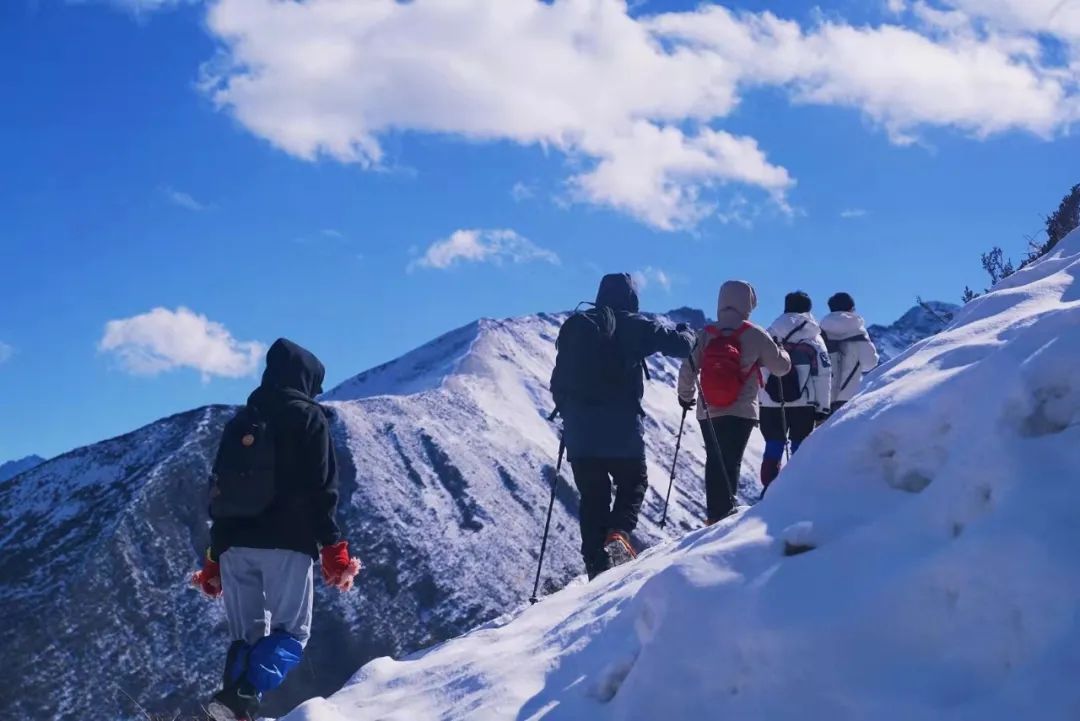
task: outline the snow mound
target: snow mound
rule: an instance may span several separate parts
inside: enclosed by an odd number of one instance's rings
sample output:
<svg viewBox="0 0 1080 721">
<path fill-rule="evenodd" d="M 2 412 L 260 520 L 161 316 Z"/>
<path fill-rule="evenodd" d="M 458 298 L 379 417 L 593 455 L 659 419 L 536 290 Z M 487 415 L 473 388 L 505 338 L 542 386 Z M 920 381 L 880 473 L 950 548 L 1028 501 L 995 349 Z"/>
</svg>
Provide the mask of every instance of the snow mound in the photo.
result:
<svg viewBox="0 0 1080 721">
<path fill-rule="evenodd" d="M 378 659 L 363 667 L 343 690 L 328 700 L 314 699 L 287 716 L 287 721 L 357 721 L 361 719 L 736 719 L 854 721 L 1076 719 L 1080 705 L 1080 615 L 1076 607 L 1080 591 L 1080 489 L 1075 478 L 1080 458 L 1080 233 L 1073 233 L 1052 253 L 960 310 L 950 328 L 908 350 L 869 381 L 867 389 L 804 445 L 763 503 L 737 517 L 653 550 L 590 585 L 574 585 L 533 607 L 406 660 Z M 784 555 L 793 541 L 810 548 L 795 556 Z"/>
</svg>

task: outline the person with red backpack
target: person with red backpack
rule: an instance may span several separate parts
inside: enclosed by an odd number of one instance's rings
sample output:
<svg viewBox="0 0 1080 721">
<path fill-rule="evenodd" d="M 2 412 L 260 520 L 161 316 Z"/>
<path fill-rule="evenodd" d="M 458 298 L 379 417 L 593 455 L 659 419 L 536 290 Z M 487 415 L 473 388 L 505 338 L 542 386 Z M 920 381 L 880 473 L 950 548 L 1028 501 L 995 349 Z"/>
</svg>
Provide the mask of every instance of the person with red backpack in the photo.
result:
<svg viewBox="0 0 1080 721">
<path fill-rule="evenodd" d="M 758 392 L 763 371 L 782 375 L 790 370 L 790 359 L 765 330 L 748 320 L 757 305 L 756 291 L 748 282 L 732 280 L 724 283 L 719 292 L 717 320 L 698 333 L 690 358 L 684 361 L 679 375 L 678 394 L 680 405 L 687 411 L 695 407 L 704 438 L 707 457 L 705 477 L 707 505 L 706 525 L 711 525 L 734 512 L 742 460 L 750 435 L 759 418 Z"/>
<path fill-rule="evenodd" d="M 792 453 L 796 451 L 817 425 L 825 420 L 830 412 L 832 375 L 830 357 L 819 326 L 812 313 L 812 300 L 804 291 L 795 291 L 786 295 L 784 312 L 768 329 L 775 342 L 781 345 L 791 358 L 791 369 L 785 373 L 767 373 L 761 393 L 761 428 L 766 444 L 761 471 L 763 493 L 778 476 L 788 442 Z"/>
</svg>

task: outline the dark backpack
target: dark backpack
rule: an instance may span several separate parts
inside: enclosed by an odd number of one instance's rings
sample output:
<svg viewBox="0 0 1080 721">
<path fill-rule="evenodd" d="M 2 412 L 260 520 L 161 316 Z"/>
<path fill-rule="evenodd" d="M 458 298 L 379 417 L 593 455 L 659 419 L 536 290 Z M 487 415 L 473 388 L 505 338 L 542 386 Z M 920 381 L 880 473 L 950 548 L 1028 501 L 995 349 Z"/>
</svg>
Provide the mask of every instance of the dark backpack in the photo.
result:
<svg viewBox="0 0 1080 721">
<path fill-rule="evenodd" d="M 723 330 L 711 325 L 706 327 L 705 331 L 709 339 L 702 354 L 700 373 L 702 393 L 707 406 L 722 408 L 731 406 L 737 401 L 747 380 L 757 369 L 756 365 L 744 373 L 742 369 L 742 354 L 740 337 L 751 325 L 744 322 L 737 330 Z"/>
<path fill-rule="evenodd" d="M 259 515 L 270 506 L 276 495 L 275 445 L 272 429 L 266 417 L 256 407 L 248 405 L 242 408 L 225 424 L 210 480 L 210 514 L 212 519 L 233 518 L 251 518 Z"/>
<path fill-rule="evenodd" d="M 818 350 L 810 343 L 803 341 L 792 343 L 789 339 L 807 325 L 808 321 L 804 321 L 795 328 L 779 343 L 789 354 L 791 361 L 791 368 L 788 373 L 782 376 L 770 375 L 765 385 L 765 390 L 773 402 L 784 404 L 799 401 L 803 396 L 805 389 L 805 384 L 800 383 L 798 366 L 809 366 L 809 371 L 806 383 L 808 384 L 811 377 L 817 375 L 818 367 Z"/>
<path fill-rule="evenodd" d="M 631 369 L 625 361 L 616 337 L 616 320 L 614 312 L 609 307 L 596 307 L 589 310 L 575 312 L 562 324 L 556 344 L 557 352 L 556 373 L 560 379 L 556 403 L 568 398 L 593 406 L 630 398 L 627 388 Z"/>
</svg>

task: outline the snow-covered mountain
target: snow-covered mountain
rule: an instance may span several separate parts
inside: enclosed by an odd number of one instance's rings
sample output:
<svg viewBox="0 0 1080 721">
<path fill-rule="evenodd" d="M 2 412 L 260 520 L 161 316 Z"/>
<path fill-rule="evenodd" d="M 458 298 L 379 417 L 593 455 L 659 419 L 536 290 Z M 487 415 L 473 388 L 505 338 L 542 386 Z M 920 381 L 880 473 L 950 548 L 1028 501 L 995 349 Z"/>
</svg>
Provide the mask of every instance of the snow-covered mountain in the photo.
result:
<svg viewBox="0 0 1080 721">
<path fill-rule="evenodd" d="M 1080 234 L 1078 230 L 1048 256 L 1020 271 L 962 309 L 949 329 L 903 353 L 870 379 L 867 389 L 805 444 L 764 502 L 730 520 L 652 549 L 633 563 L 603 575 L 594 584 L 572 586 L 446 644 L 403 660 L 379 659 L 362 668 L 345 688 L 328 700 L 312 699 L 283 721 L 502 721 L 506 719 L 687 720 L 714 719 L 876 721 L 994 721 L 1075 719 L 1080 708 L 1079 548 L 1080 544 L 1080 365 Z"/>
<path fill-rule="evenodd" d="M 945 329 L 953 320 L 960 309 L 959 305 L 936 301 L 929 301 L 915 306 L 908 311 L 897 321 L 890 326 L 872 325 L 868 328 L 868 334 L 878 349 L 881 363 L 885 363 L 902 353 L 915 343 L 938 333 Z"/>
<path fill-rule="evenodd" d="M 510 609 L 529 596 L 558 445 L 556 428 L 545 419 L 551 405 L 546 386 L 554 360 L 554 338 L 563 316 L 543 314 L 510 320 L 481 320 L 454 331 L 393 362 L 354 377 L 325 395 L 336 416 L 333 428 L 342 469 L 342 521 L 352 545 L 366 563 L 356 592 L 343 596 L 319 590 L 313 640 L 304 663 L 267 707 L 272 712 L 339 687 L 353 670 L 374 657 L 406 653 L 455 636 Z M 139 705 L 152 713 L 189 709 L 214 689 L 226 640 L 221 606 L 202 599 L 185 581 L 206 543 L 205 482 L 220 428 L 233 409 L 215 405 L 164 419 L 130 434 L 69 453 L 0 484 L 0 600 L 9 629 L 0 646 L 20 682 L 0 687 L 0 717 L 7 719 L 143 718 Z M 646 547 L 700 526 L 704 515 L 701 476 L 704 452 L 697 426 L 689 423 L 666 533 L 657 528 L 680 412 L 671 395 L 677 368 L 672 360 L 656 359 L 646 397 L 649 460 L 654 489 L 647 497 L 637 541 Z M 577 496 L 564 469 L 544 571 L 546 592 L 563 586 L 581 571 L 576 524 Z M 759 444 L 748 454 L 743 481 L 746 500 L 755 496 Z"/>
<path fill-rule="evenodd" d="M 5 481 L 13 477 L 29 470 L 45 462 L 45 459 L 35 455 L 31 455 L 22 458 L 2 463 L 0 463 L 0 482 Z"/>
<path fill-rule="evenodd" d="M 336 414 L 333 430 L 342 468 L 342 520 L 352 545 L 367 565 L 355 593 L 342 597 L 319 588 L 313 641 L 302 666 L 267 704 L 270 713 L 282 712 L 301 700 L 338 689 L 358 666 L 378 656 L 399 656 L 460 634 L 515 607 L 529 595 L 558 444 L 556 427 L 545 420 L 551 406 L 547 387 L 561 315 L 542 314 L 507 320 L 480 320 L 449 333 L 399 359 L 349 379 L 324 396 Z M 206 544 L 205 482 L 220 430 L 233 408 L 213 405 L 167 418 L 127 435 L 68 453 L 0 484 L 0 604 L 11 632 L 0 638 L 0 655 L 11 660 L 18 683 L 0 687 L 0 719 L 144 719 L 144 713 L 187 711 L 214 689 L 226 640 L 221 606 L 202 599 L 185 581 Z M 700 527 L 704 514 L 701 478 L 705 449 L 696 423 L 688 423 L 666 532 L 658 528 L 680 414 L 672 396 L 677 363 L 655 358 L 646 394 L 648 461 L 653 488 L 647 496 L 637 542 L 648 547 Z M 576 525 L 577 495 L 564 468 L 545 566 L 545 593 L 565 586 L 581 569 Z M 744 501 L 757 497 L 761 440 L 754 434 L 740 481 Z M 701 325 L 704 313 L 681 308 L 670 319 Z"/>
</svg>

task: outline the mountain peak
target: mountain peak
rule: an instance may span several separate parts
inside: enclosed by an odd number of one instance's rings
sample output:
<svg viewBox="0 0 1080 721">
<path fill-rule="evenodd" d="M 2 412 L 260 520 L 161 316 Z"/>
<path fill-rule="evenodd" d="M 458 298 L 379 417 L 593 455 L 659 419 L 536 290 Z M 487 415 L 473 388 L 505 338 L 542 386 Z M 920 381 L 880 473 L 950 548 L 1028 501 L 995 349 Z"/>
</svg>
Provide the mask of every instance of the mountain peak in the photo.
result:
<svg viewBox="0 0 1080 721">
<path fill-rule="evenodd" d="M 37 455 L 32 455 L 0 464 L 0 482 L 5 481 L 40 465 L 45 462 L 45 459 Z"/>
<path fill-rule="evenodd" d="M 888 326 L 877 324 L 868 327 L 868 333 L 879 352 L 882 364 L 897 356 L 918 341 L 941 332 L 951 324 L 961 306 L 939 301 L 927 301 L 914 306 L 903 314 L 900 319 Z"/>
</svg>

